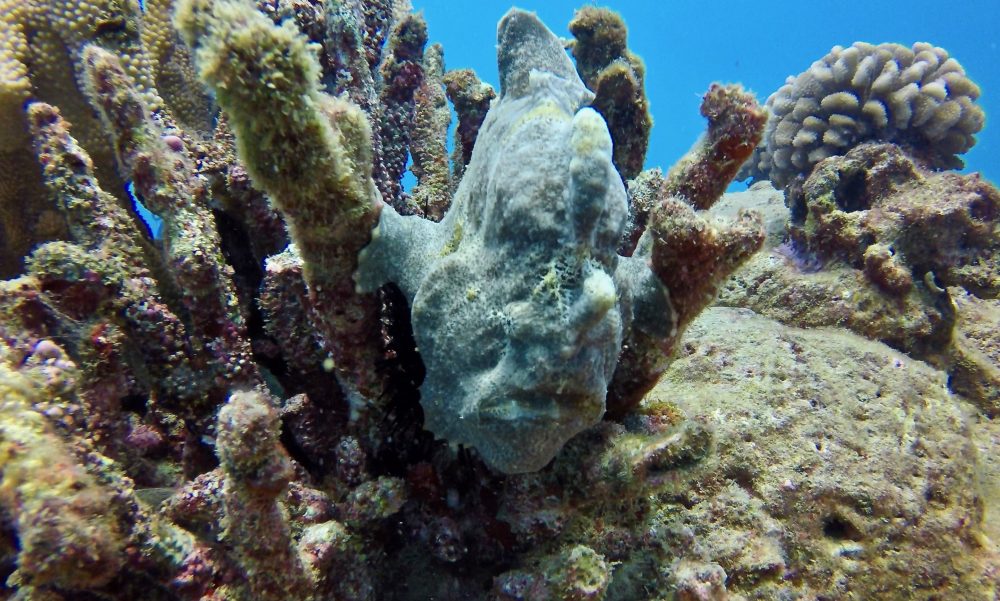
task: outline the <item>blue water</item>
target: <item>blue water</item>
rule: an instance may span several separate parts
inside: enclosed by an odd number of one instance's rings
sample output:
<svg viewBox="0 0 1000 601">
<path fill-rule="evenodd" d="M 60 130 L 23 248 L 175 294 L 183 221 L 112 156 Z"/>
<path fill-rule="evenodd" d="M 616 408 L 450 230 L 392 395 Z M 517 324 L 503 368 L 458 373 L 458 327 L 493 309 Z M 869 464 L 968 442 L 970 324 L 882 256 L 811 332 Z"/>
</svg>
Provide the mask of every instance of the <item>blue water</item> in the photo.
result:
<svg viewBox="0 0 1000 601">
<path fill-rule="evenodd" d="M 983 91 L 980 101 L 987 115 L 987 124 L 978 137 L 978 144 L 964 156 L 969 171 L 979 171 L 995 183 L 1000 183 L 1000 120 L 1000 0 L 971 0 L 958 2 L 851 0 L 826 3 L 810 2 L 697 2 L 693 0 L 624 0 L 608 4 L 623 15 L 630 29 L 630 46 L 647 64 L 647 91 L 655 121 L 646 165 L 668 167 L 687 150 L 705 128 L 699 113 L 700 96 L 712 81 L 739 82 L 755 92 L 762 102 L 790 76 L 800 73 L 836 45 L 847 46 L 856 41 L 911 43 L 925 41 L 949 50 Z M 443 43 L 447 68 L 473 68 L 485 80 L 496 86 L 495 31 L 497 21 L 511 5 L 509 0 L 479 0 L 474 3 L 459 3 L 452 0 L 413 0 L 414 8 L 425 12 L 431 40 Z M 564 0 L 521 1 L 519 7 L 535 11 L 557 35 L 570 37 L 566 25 L 581 2 Z"/>
</svg>

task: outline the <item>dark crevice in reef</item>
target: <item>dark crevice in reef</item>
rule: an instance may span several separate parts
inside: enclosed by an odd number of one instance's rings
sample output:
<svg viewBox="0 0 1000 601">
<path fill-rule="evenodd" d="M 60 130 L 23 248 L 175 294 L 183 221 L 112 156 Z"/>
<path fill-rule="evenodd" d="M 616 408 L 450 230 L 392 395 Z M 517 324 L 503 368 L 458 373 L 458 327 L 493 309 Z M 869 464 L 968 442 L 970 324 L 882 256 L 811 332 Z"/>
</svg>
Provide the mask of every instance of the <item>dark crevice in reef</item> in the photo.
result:
<svg viewBox="0 0 1000 601">
<path fill-rule="evenodd" d="M 251 337 L 255 334 L 263 332 L 263 322 L 255 301 L 264 276 L 263 265 L 253 256 L 250 236 L 237 220 L 221 210 L 212 210 L 220 238 L 221 248 L 225 260 L 234 270 L 234 281 L 243 307 L 248 310 L 247 319 Z M 252 326 L 256 324 L 257 332 L 252 331 Z"/>
<path fill-rule="evenodd" d="M 853 212 L 868 209 L 870 202 L 865 172 L 860 170 L 846 170 L 841 172 L 841 177 L 835 189 L 835 198 L 837 203 L 846 212 Z"/>
<path fill-rule="evenodd" d="M 254 360 L 280 385 L 279 397 L 287 398 L 303 393 L 307 395 L 313 410 L 330 417 L 332 427 L 343 428 L 348 412 L 347 402 L 335 376 L 318 365 L 308 373 L 300 373 L 293 371 L 282 354 L 273 350 L 278 346 L 265 330 L 265 319 L 260 307 L 259 296 L 265 273 L 263 264 L 253 255 L 250 234 L 238 219 L 221 210 L 213 210 L 225 260 L 233 269 L 237 292 L 246 320 L 247 335 L 253 343 Z M 293 451 L 293 456 L 307 466 L 315 464 L 303 455 L 297 456 Z M 286 436 L 286 444 L 295 447 L 292 437 Z"/>
<path fill-rule="evenodd" d="M 834 515 L 826 518 L 823 522 L 823 534 L 828 538 L 836 540 L 842 540 L 859 541 L 863 539 L 863 535 L 854 525 L 838 516 Z"/>
<path fill-rule="evenodd" d="M 132 394 L 124 397 L 121 401 L 121 407 L 122 411 L 135 413 L 141 416 L 146 416 L 148 409 L 148 396 L 140 394 Z"/>
<path fill-rule="evenodd" d="M 424 415 L 420 403 L 419 387 L 424 378 L 425 370 L 414 340 L 408 304 L 402 292 L 394 285 L 385 285 L 378 291 L 381 313 L 380 325 L 383 344 L 383 359 L 377 367 L 386 382 L 385 391 L 381 400 L 384 408 L 380 430 L 386 433 L 382 443 L 373 452 L 373 470 L 379 474 L 404 476 L 409 465 L 430 459 L 439 443 L 435 443 L 433 435 L 423 429 Z"/>
<path fill-rule="evenodd" d="M 221 248 L 226 262 L 233 268 L 234 274 L 233 280 L 246 321 L 247 333 L 251 341 L 270 340 L 264 328 L 264 320 L 258 300 L 264 276 L 264 268 L 251 251 L 252 246 L 249 234 L 239 221 L 221 210 L 212 210 L 220 240 Z M 288 369 L 283 358 L 279 355 L 258 352 L 259 345 L 255 343 L 253 353 L 256 361 L 282 381 L 283 386 L 288 379 Z"/>
</svg>

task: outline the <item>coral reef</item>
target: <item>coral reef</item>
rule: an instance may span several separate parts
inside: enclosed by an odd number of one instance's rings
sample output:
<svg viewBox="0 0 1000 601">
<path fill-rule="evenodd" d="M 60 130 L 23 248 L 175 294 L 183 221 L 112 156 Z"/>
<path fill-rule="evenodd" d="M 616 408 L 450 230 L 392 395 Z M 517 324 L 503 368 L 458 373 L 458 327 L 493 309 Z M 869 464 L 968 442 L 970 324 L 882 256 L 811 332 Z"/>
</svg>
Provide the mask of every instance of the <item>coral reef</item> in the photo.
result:
<svg viewBox="0 0 1000 601">
<path fill-rule="evenodd" d="M 499 25 L 500 96 L 469 71 L 446 71 L 443 51 L 405 0 L 118 0 L 0 2 L 0 174 L 1 268 L 0 295 L 0 599 L 184 601 L 450 599 L 493 601 L 841 598 L 989 598 L 997 594 L 1000 471 L 997 424 L 996 190 L 974 177 L 929 172 L 891 146 L 863 146 L 823 163 L 789 190 L 791 212 L 773 187 L 722 197 L 722 192 L 763 133 L 765 112 L 740 86 L 712 84 L 702 101 L 707 133 L 672 169 L 641 171 L 649 123 L 641 63 L 626 47 L 624 22 L 610 10 L 586 8 L 574 15 L 572 53 L 532 14 L 512 9 Z M 739 309 L 709 308 L 721 288 L 723 303 L 756 305 L 774 319 L 852 328 L 889 346 L 840 330 L 803 331 Z M 447 157 L 450 100 L 458 117 L 454 153 Z M 400 180 L 409 154 L 417 184 L 405 191 Z M 140 207 L 160 218 L 159 232 L 138 218 Z"/>
<path fill-rule="evenodd" d="M 791 211 L 790 239 L 804 251 L 815 253 L 826 260 L 838 259 L 863 270 L 872 282 L 889 292 L 906 293 L 914 280 L 933 279 L 939 287 L 960 286 L 983 298 L 992 298 L 1000 294 L 1000 263 L 996 254 L 1000 249 L 1000 192 L 977 175 L 939 174 L 921 170 L 894 145 L 861 145 L 844 155 L 819 164 L 801 186 L 790 189 L 787 196 Z"/>
<path fill-rule="evenodd" d="M 721 211 L 731 210 L 739 198 L 739 205 L 765 209 L 769 216 L 768 229 L 774 232 L 762 252 L 750 259 L 743 269 L 738 270 L 720 291 L 719 303 L 727 306 L 746 307 L 782 322 L 801 327 L 832 326 L 845 327 L 868 338 L 884 342 L 896 348 L 921 355 L 946 345 L 949 328 L 949 307 L 934 291 L 926 288 L 919 281 L 903 295 L 885 290 L 871 281 L 864 271 L 801 249 L 786 240 L 789 215 L 783 195 L 765 183 L 760 183 L 745 197 L 728 197 L 717 208 Z"/>
<path fill-rule="evenodd" d="M 951 375 L 954 389 L 975 401 L 988 415 L 997 415 L 997 390 L 1000 385 L 991 356 L 989 305 L 997 298 L 1000 279 L 1000 191 L 976 174 L 938 173 L 921 168 L 895 145 L 867 143 L 819 163 L 805 181 L 785 191 L 790 210 L 785 212 L 781 195 L 762 188 L 753 193 L 768 195 L 774 208 L 772 222 L 779 233 L 769 244 L 770 252 L 754 258 L 725 286 L 720 303 L 749 308 L 789 324 L 801 326 L 842 326 L 939 366 Z M 787 242 L 783 242 L 784 222 L 788 221 Z"/>
<path fill-rule="evenodd" d="M 946 597 L 968 599 L 989 598 L 996 593 L 997 545 L 983 538 L 983 494 L 967 408 L 947 393 L 945 374 L 887 347 L 840 330 L 788 328 L 745 310 L 712 308 L 691 326 L 684 351 L 645 402 L 668 399 L 694 419 L 703 419 L 715 436 L 713 459 L 696 465 L 672 483 L 680 508 L 663 509 L 657 529 L 677 551 L 676 563 L 724 570 L 727 592 L 759 599 L 860 596 L 884 599 Z M 915 568 L 927 577 L 913 578 Z M 678 580 L 683 566 L 675 564 Z"/>
<path fill-rule="evenodd" d="M 985 114 L 975 102 L 981 94 L 978 86 L 967 77 L 961 65 L 944 50 L 926 43 L 916 43 L 910 48 L 897 44 L 871 44 L 858 42 L 847 48 L 838 46 L 800 75 L 791 78 L 766 101 L 770 116 L 762 145 L 748 164 L 746 176 L 770 180 L 781 189 L 798 175 L 808 176 L 813 167 L 825 158 L 843 154 L 864 141 L 887 141 L 902 145 L 931 168 L 954 168 L 963 165 L 958 157 L 975 145 L 974 135 L 984 126 Z"/>
<path fill-rule="evenodd" d="M 116 169 L 115 153 L 84 91 L 84 48 L 92 44 L 116 55 L 127 74 L 152 110 L 167 106 L 186 124 L 203 127 L 211 120 L 211 106 L 201 88 L 190 78 L 191 68 L 169 22 L 172 1 L 154 0 L 143 11 L 136 0 L 100 0 L 68 4 L 46 0 L 6 0 L 0 4 L 3 82 L 0 91 L 4 131 L 0 146 L 5 167 L 0 176 L 0 211 L 4 228 L 0 241 L 0 274 L 8 277 L 24 270 L 20 261 L 36 243 L 67 236 L 60 214 L 47 208 L 46 194 L 39 181 L 37 163 L 26 160 L 30 155 L 30 141 L 22 105 L 30 99 L 54 104 L 78 130 L 77 137 L 94 162 L 95 172 L 109 192 L 126 204 L 125 175 Z M 165 101 L 156 85 L 164 83 Z M 178 48 L 177 54 L 168 52 L 168 48 Z"/>
</svg>

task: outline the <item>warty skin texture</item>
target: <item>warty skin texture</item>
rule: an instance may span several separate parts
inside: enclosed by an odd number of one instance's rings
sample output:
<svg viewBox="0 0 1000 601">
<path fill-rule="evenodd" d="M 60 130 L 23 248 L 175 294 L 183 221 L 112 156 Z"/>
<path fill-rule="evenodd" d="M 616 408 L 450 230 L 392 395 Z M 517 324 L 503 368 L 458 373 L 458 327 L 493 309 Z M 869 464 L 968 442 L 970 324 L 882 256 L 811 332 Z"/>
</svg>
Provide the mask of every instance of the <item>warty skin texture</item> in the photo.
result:
<svg viewBox="0 0 1000 601">
<path fill-rule="evenodd" d="M 386 206 L 371 244 L 361 254 L 359 277 L 362 288 L 371 290 L 389 281 L 399 286 L 411 303 L 415 339 L 428 372 L 421 389 L 426 428 L 449 441 L 474 446 L 492 466 L 509 473 L 533 471 L 546 465 L 569 438 L 597 422 L 604 413 L 606 392 L 617 361 L 625 319 L 618 305 L 619 285 L 613 277 L 619 261 L 615 250 L 622 233 L 627 210 L 624 187 L 611 161 L 611 139 L 604 121 L 588 104 L 592 99 L 558 40 L 534 15 L 513 9 L 500 23 L 498 33 L 502 91 L 483 123 L 472 158 L 449 212 L 439 225 L 414 217 L 401 217 Z"/>
</svg>

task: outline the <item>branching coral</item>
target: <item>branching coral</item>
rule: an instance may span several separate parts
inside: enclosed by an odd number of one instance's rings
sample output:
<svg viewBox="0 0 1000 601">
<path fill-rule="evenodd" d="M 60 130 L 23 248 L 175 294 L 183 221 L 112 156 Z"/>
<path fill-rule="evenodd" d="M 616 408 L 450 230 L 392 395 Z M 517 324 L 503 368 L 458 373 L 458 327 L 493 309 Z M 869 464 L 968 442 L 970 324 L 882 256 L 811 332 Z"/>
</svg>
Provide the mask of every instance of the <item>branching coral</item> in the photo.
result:
<svg viewBox="0 0 1000 601">
<path fill-rule="evenodd" d="M 984 111 L 975 103 L 980 93 L 978 86 L 968 78 L 960 64 L 943 49 L 919 42 L 910 48 L 896 44 L 875 45 L 858 42 L 847 48 L 838 46 L 800 75 L 791 78 L 766 101 L 771 115 L 760 150 L 751 162 L 749 174 L 758 179 L 771 179 L 779 189 L 797 175 L 808 175 L 811 168 L 825 158 L 842 154 L 862 142 L 875 140 L 895 142 L 906 146 L 930 166 L 951 168 L 962 165 L 956 155 L 964 153 L 975 144 L 974 135 L 984 126 Z"/>
<path fill-rule="evenodd" d="M 384 200 L 394 207 L 403 208 L 402 187 L 400 181 L 405 170 L 408 155 L 409 139 L 415 108 L 415 95 L 423 82 L 423 52 L 427 39 L 427 27 L 421 15 L 407 15 L 394 26 L 386 48 L 386 54 L 380 68 L 380 80 L 383 86 L 380 92 L 380 107 L 375 123 L 379 131 L 380 147 L 381 151 L 374 161 L 374 177 Z"/>
<path fill-rule="evenodd" d="M 375 384 L 370 372 L 375 361 L 376 308 L 371 298 L 354 292 L 353 272 L 358 251 L 369 241 L 371 228 L 379 214 L 378 198 L 371 176 L 371 130 L 363 114 L 355 105 L 321 94 L 318 87 L 319 68 L 311 48 L 290 22 L 278 28 L 250 6 L 239 2 L 185 2 L 179 6 L 177 18 L 180 29 L 194 49 L 202 77 L 216 90 L 217 100 L 227 114 L 237 138 L 240 153 L 256 183 L 266 190 L 285 216 L 290 233 L 305 261 L 304 274 L 320 321 L 316 323 L 342 368 L 355 373 L 359 385 L 368 390 Z M 255 81 L 264 76 L 262 85 L 248 87 L 242 82 Z"/>
<path fill-rule="evenodd" d="M 767 114 L 759 106 L 753 95 L 734 85 L 726 86 L 714 84 L 703 97 L 700 112 L 708 121 L 708 132 L 679 163 L 672 167 L 663 185 L 665 195 L 679 197 L 696 209 L 709 209 L 724 193 L 726 185 L 732 180 L 760 142 L 767 122 Z"/>
<path fill-rule="evenodd" d="M 215 375 L 223 381 L 248 382 L 256 377 L 244 323 L 232 283 L 232 268 L 223 260 L 219 236 L 212 216 L 202 201 L 207 191 L 201 179 L 194 175 L 191 156 L 182 143 L 168 141 L 168 134 L 152 120 L 142 99 L 115 56 L 92 45 L 84 49 L 83 57 L 86 67 L 86 91 L 112 133 L 115 151 L 123 172 L 127 173 L 152 211 L 164 220 L 164 240 L 168 267 L 177 283 L 186 293 L 181 299 L 190 317 L 192 332 L 199 337 L 221 372 Z"/>
<path fill-rule="evenodd" d="M 668 298 L 654 303 L 637 303 L 634 309 L 636 319 L 624 342 L 616 373 L 608 395 L 608 414 L 619 417 L 633 408 L 655 383 L 669 363 L 671 354 L 687 325 L 714 299 L 719 287 L 739 265 L 760 248 L 765 236 L 759 216 L 750 211 L 739 211 L 734 222 L 729 223 L 696 213 L 695 209 L 706 209 L 718 201 L 726 186 L 760 137 L 765 118 L 757 102 L 737 85 L 723 86 L 715 84 L 703 98 L 702 114 L 708 118 L 708 132 L 670 171 L 665 178 L 655 172 L 644 174 L 632 182 L 632 201 L 629 229 L 622 246 L 634 260 L 647 261 L 658 282 L 666 287 Z M 638 298 L 647 293 L 651 280 L 631 263 L 625 262 L 623 273 L 640 292 Z M 674 313 L 670 324 L 658 323 L 653 316 L 667 311 Z"/>
<path fill-rule="evenodd" d="M 171 115 L 185 132 L 196 137 L 209 137 L 214 128 L 213 123 L 216 113 L 213 101 L 205 91 L 195 84 L 196 76 L 189 48 L 181 42 L 172 22 L 175 0 L 143 0 L 142 27 L 140 38 L 154 68 L 153 84 L 170 110 Z"/>
<path fill-rule="evenodd" d="M 570 47 L 580 76 L 589 89 L 595 93 L 593 105 L 606 121 L 613 141 L 613 162 L 622 177 L 627 180 L 636 177 L 643 168 L 652 123 L 645 91 L 645 66 L 642 60 L 627 48 L 627 29 L 620 15 L 606 8 L 586 7 L 576 12 L 568 27 L 575 38 Z"/>
<path fill-rule="evenodd" d="M 372 174 L 383 199 L 402 213 L 415 211 L 398 181 L 405 170 L 411 135 L 421 135 L 413 126 L 416 98 L 424 81 L 423 54 L 427 38 L 426 24 L 420 14 L 409 14 L 404 2 L 388 0 L 365 2 L 358 0 L 337 0 L 326 3 L 327 38 L 331 42 L 325 46 L 322 64 L 323 80 L 329 92 L 336 95 L 344 94 L 365 112 L 371 124 Z M 436 135 L 433 131 L 425 130 L 429 135 Z"/>
<path fill-rule="evenodd" d="M 4 74 L 0 90 L 4 112 L 0 117 L 5 124 L 0 153 L 4 153 L 3 169 L 0 173 L 0 209 L 5 229 L 0 248 L 0 271 L 6 275 L 18 273 L 22 268 L 17 262 L 37 242 L 65 237 L 65 226 L 46 201 L 45 193 L 38 185 L 37 166 L 27 162 L 16 162 L 30 155 L 26 124 L 22 109 L 24 102 L 33 99 L 59 106 L 61 111 L 77 128 L 81 143 L 93 160 L 95 171 L 109 192 L 124 202 L 126 197 L 124 183 L 127 178 L 116 170 L 114 152 L 83 91 L 84 83 L 84 48 L 89 45 L 101 47 L 116 55 L 148 106 L 157 111 L 165 106 L 155 86 L 159 75 L 179 62 L 168 60 L 159 63 L 149 52 L 150 47 L 157 50 L 156 58 L 160 60 L 177 37 L 172 28 L 164 27 L 162 16 L 169 12 L 171 3 L 164 0 L 152 2 L 149 28 L 136 0 L 100 0 L 69 3 L 44 0 L 10 0 L 0 3 L 0 13 Z M 211 119 L 211 107 L 204 107 L 204 96 L 182 68 L 166 78 L 172 82 L 169 98 L 182 116 L 204 123 Z M 197 115 L 196 105 L 205 111 Z"/>
<path fill-rule="evenodd" d="M 52 106 L 36 102 L 28 109 L 32 132 L 48 189 L 64 213 L 76 244 L 51 243 L 35 251 L 30 262 L 30 271 L 39 279 L 43 289 L 57 290 L 57 296 L 66 296 L 70 311 L 85 311 L 89 308 L 80 304 L 82 296 L 100 299 L 94 309 L 117 324 L 133 342 L 135 352 L 142 358 L 142 369 L 149 371 L 151 383 L 168 404 L 174 400 L 190 401 L 199 395 L 192 350 L 186 338 L 186 327 L 165 302 L 146 264 L 162 268 L 152 251 L 147 247 L 124 210 L 96 184 L 89 157 L 68 132 L 67 124 Z"/>
</svg>

